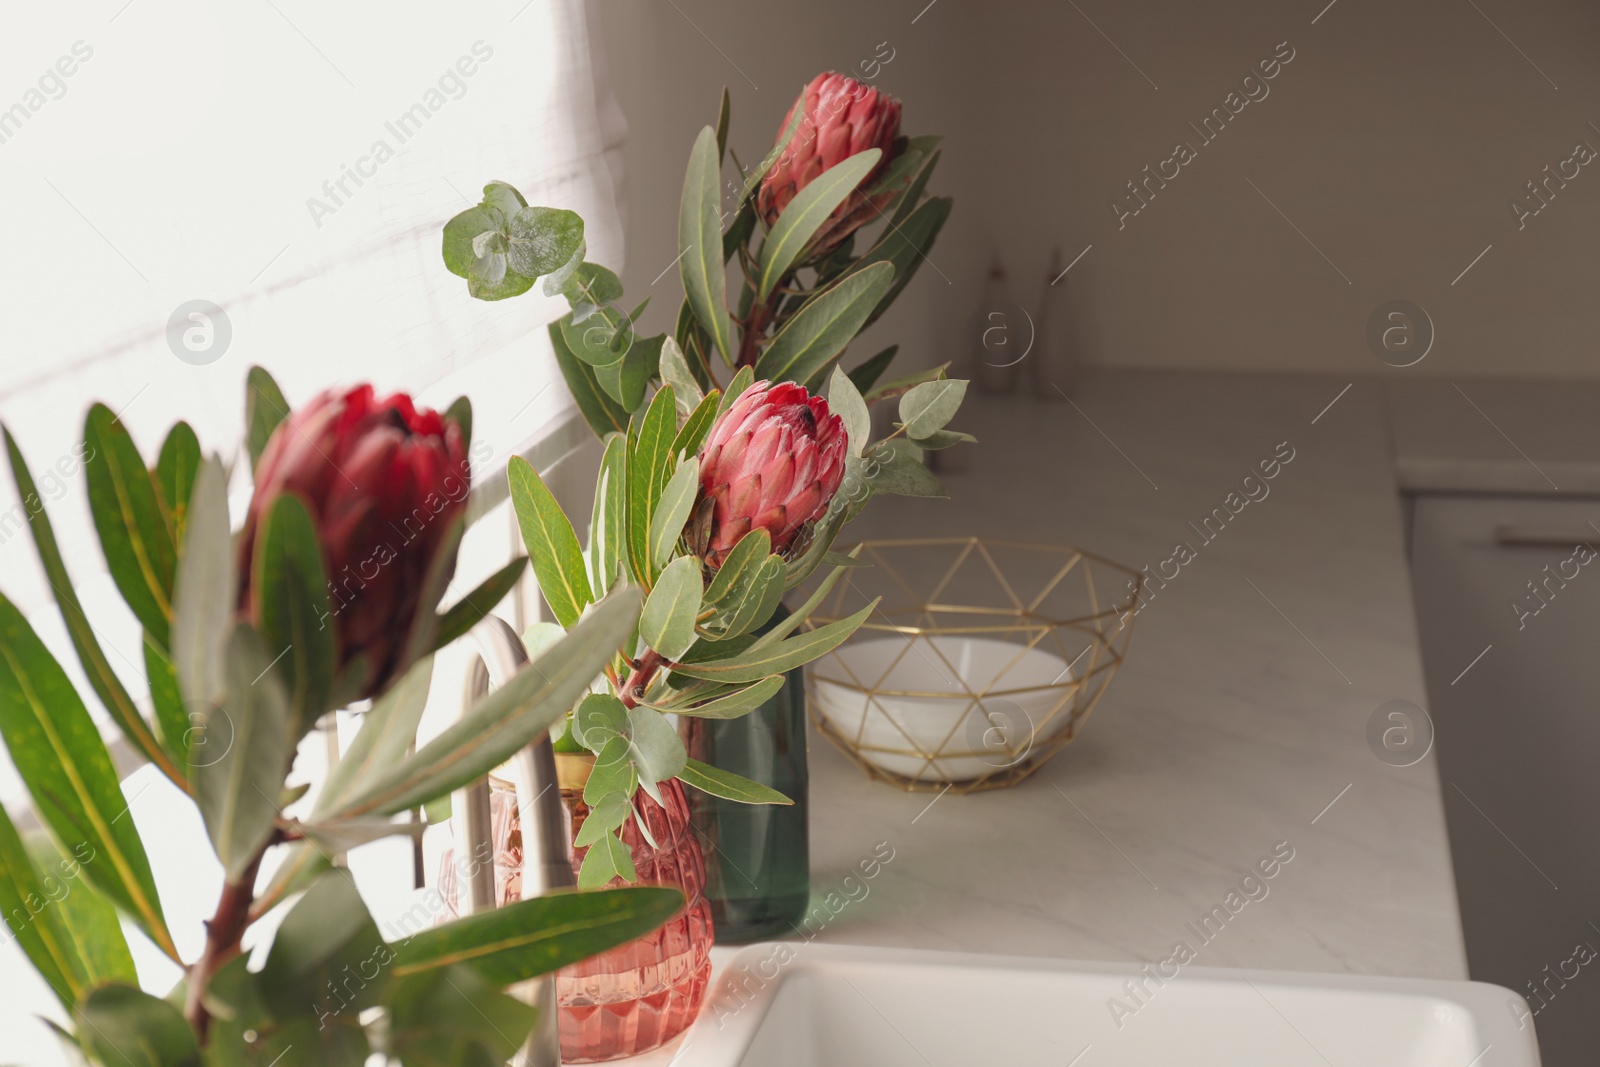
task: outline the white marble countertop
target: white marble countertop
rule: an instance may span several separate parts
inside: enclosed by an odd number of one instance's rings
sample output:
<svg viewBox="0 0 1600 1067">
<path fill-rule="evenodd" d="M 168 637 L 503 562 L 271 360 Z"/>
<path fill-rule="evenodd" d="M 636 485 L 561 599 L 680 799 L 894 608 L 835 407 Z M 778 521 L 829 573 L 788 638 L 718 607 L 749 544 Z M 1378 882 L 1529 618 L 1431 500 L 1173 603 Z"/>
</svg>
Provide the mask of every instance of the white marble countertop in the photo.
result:
<svg viewBox="0 0 1600 1067">
<path fill-rule="evenodd" d="M 1072 403 L 972 396 L 958 424 L 982 440 L 946 478 L 952 501 L 876 500 L 848 538 L 973 533 L 1078 545 L 1136 568 L 1158 563 L 1186 541 L 1198 554 L 1140 613 L 1127 662 L 1077 740 L 1017 788 L 972 795 L 909 793 L 866 779 L 823 739 L 812 736 L 813 907 L 831 891 L 846 899 L 844 877 L 884 841 L 894 856 L 816 935 L 824 941 L 1115 961 L 1159 961 L 1185 941 L 1204 965 L 1455 978 L 1467 973 L 1435 760 L 1397 769 L 1369 749 L 1365 729 L 1374 709 L 1393 698 L 1425 703 L 1385 390 L 1377 381 L 1294 376 L 1117 372 L 1089 375 Z M 1295 451 L 1261 500 L 1251 503 L 1209 544 L 1191 528 L 1284 442 Z M 1214 939 L 1202 945 L 1191 929 L 1276 847 L 1294 855 Z"/>
</svg>

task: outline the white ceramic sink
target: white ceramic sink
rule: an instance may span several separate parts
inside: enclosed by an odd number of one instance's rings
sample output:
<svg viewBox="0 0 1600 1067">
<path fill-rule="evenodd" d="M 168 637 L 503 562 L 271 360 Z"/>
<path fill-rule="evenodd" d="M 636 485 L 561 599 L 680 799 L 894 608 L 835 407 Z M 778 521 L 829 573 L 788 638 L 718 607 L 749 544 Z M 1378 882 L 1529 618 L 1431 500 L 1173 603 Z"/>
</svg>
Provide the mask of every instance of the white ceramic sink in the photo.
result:
<svg viewBox="0 0 1600 1067">
<path fill-rule="evenodd" d="M 1265 972 L 1184 967 L 1161 986 L 1132 966 L 795 943 L 754 945 L 742 950 L 722 969 L 702 1016 L 663 1061 L 683 1067 L 1394 1067 L 1537 1067 L 1539 1061 L 1531 1020 L 1518 1029 L 1521 999 L 1507 989 L 1480 983 Z M 1113 998 L 1131 1010 L 1113 1015 Z M 1127 982 L 1146 990 L 1131 997 Z"/>
</svg>

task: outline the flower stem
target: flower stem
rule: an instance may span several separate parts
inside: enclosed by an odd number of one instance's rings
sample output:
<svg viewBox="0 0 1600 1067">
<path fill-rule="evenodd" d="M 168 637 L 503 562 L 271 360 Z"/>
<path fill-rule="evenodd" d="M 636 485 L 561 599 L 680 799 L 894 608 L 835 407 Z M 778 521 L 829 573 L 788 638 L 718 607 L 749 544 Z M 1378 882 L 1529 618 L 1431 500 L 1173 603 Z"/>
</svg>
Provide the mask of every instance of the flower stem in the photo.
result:
<svg viewBox="0 0 1600 1067">
<path fill-rule="evenodd" d="M 267 850 L 279 840 L 279 834 L 275 833 L 257 853 L 237 879 L 226 882 L 212 918 L 206 922 L 207 936 L 202 954 L 189 971 L 185 1016 L 202 1046 L 206 1039 L 210 1018 L 203 999 L 210 980 L 227 963 L 239 954 L 242 938 L 251 921 L 250 913 L 255 884 L 262 860 Z"/>
<path fill-rule="evenodd" d="M 665 660 L 658 652 L 647 648 L 637 660 L 621 690 L 619 696 L 625 706 L 631 709 L 639 703 L 658 670 L 664 665 Z"/>
</svg>

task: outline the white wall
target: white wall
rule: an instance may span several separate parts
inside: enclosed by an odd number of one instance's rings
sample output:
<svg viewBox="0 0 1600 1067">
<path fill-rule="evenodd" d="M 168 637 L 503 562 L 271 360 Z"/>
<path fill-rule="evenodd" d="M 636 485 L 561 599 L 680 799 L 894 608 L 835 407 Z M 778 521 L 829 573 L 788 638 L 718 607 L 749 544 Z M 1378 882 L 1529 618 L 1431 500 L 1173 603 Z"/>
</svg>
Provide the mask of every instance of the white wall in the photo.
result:
<svg viewBox="0 0 1600 1067">
<path fill-rule="evenodd" d="M 678 186 L 696 128 L 711 120 L 721 84 L 734 88 L 734 146 L 747 161 L 766 147 L 798 85 L 822 68 L 848 71 L 886 39 L 897 53 L 875 82 L 906 100 L 906 129 L 948 135 L 937 191 L 957 196 L 956 211 L 931 259 L 950 282 L 928 267 L 879 331 L 931 362 L 974 352 L 981 281 L 993 253 L 1002 253 L 1018 297 L 1031 305 L 1053 244 L 1070 257 L 1094 245 L 1068 277 L 1081 359 L 1099 365 L 1438 375 L 1595 376 L 1592 348 L 1600 167 L 1587 166 L 1521 231 L 1508 204 L 1542 168 L 1568 158 L 1578 140 L 1600 149 L 1600 71 L 1592 60 L 1600 35 L 1600 7 L 1584 0 L 1422 0 L 1402 5 L 1320 1 L 970 3 L 940 0 L 912 23 L 927 0 L 867 4 L 827 0 L 801 5 L 729 0 L 603 0 L 615 81 L 629 121 L 630 290 L 639 291 L 674 255 Z M 1402 372 L 1382 366 L 1363 341 L 1368 314 L 1391 297 L 1417 300 L 1433 317 L 1439 337 L 1427 360 Z M 1295 57 L 1209 146 L 1186 125 L 1197 123 L 1285 40 Z M 1184 139 L 1198 156 L 1121 230 L 1109 202 Z M 1490 244 L 1490 251 L 1454 286 L 1450 283 Z"/>
</svg>

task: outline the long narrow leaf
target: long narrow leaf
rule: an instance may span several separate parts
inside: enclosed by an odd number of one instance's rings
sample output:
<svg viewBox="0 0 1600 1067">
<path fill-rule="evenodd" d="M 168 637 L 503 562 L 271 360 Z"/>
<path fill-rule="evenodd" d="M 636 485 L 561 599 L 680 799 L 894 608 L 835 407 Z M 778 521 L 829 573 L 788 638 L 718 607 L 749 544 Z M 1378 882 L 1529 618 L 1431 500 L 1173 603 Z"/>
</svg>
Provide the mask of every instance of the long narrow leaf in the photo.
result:
<svg viewBox="0 0 1600 1067">
<path fill-rule="evenodd" d="M 396 978 L 458 964 L 468 967 L 495 985 L 507 985 L 543 975 L 635 938 L 658 927 L 683 906 L 683 894 L 673 887 L 647 886 L 595 891 L 558 891 L 477 914 L 416 933 L 396 948 L 394 966 Z"/>
<path fill-rule="evenodd" d="M 790 805 L 793 801 L 774 789 L 689 758 L 684 769 L 678 773 L 677 778 L 684 783 L 711 795 L 745 804 L 765 804 Z"/>
<path fill-rule="evenodd" d="M 852 341 L 894 280 L 894 267 L 887 263 L 879 263 L 848 276 L 811 300 L 782 328 L 762 354 L 756 365 L 756 377 L 772 381 L 790 380 L 802 383 Z"/>
<path fill-rule="evenodd" d="M 425 708 L 432 677 L 432 657 L 427 657 L 416 664 L 381 696 L 363 718 L 361 729 L 329 776 L 313 810 L 314 818 L 336 809 L 341 800 L 403 760 L 416 738 L 417 728 Z"/>
<path fill-rule="evenodd" d="M 163 648 L 167 646 L 172 610 L 172 590 L 178 555 L 159 503 L 154 483 L 125 426 L 104 404 L 94 404 L 86 419 L 85 442 L 92 451 L 84 463 L 92 516 L 111 575 L 133 613 Z"/>
<path fill-rule="evenodd" d="M 108 660 L 82 607 L 67 571 L 52 527 L 20 450 L 8 429 L 1 427 L 19 497 L 26 508 L 31 534 L 46 577 L 83 670 L 98 698 L 133 746 L 181 787 L 187 788 L 179 765 L 165 755 L 145 720 Z"/>
<path fill-rule="evenodd" d="M 875 601 L 854 615 L 792 637 L 775 645 L 761 648 L 751 647 L 739 655 L 720 660 L 677 665 L 673 674 L 722 682 L 753 682 L 774 674 L 783 673 L 809 662 L 832 650 L 854 633 L 878 605 Z"/>
<path fill-rule="evenodd" d="M 558 644 L 478 703 L 477 707 L 407 760 L 390 770 L 336 813 L 342 818 L 371 813 L 394 814 L 426 802 L 463 785 L 501 763 L 566 713 L 584 692 L 636 626 L 640 607 L 638 591 L 628 587 L 613 590 Z"/>
<path fill-rule="evenodd" d="M 559 366 L 576 403 L 584 417 L 598 438 L 610 432 L 626 430 L 629 412 L 607 395 L 600 385 L 593 368 L 576 356 L 567 345 L 563 335 L 560 322 L 552 322 L 547 331 Z"/>
<path fill-rule="evenodd" d="M 184 549 L 184 564 L 175 583 L 171 657 L 183 699 L 196 710 L 220 700 L 225 689 L 224 654 L 236 609 L 234 564 L 226 492 L 226 478 L 219 460 L 213 457 L 202 464 L 191 499 Z"/>
<path fill-rule="evenodd" d="M 708 126 L 701 131 L 692 149 L 685 177 L 680 208 L 678 239 L 681 252 L 680 267 L 685 293 L 699 320 L 725 359 L 732 359 L 731 333 L 727 308 L 720 211 L 720 161 L 716 146 L 716 131 Z"/>
<path fill-rule="evenodd" d="M 59 921 L 60 914 L 51 908 L 52 898 L 41 885 L 37 872 L 9 815 L 0 806 L 0 915 L 37 971 L 68 1010 L 75 1005 L 84 988 L 86 968 L 69 934 Z"/>
<path fill-rule="evenodd" d="M 49 835 L 41 831 L 29 835 L 24 844 L 35 866 L 46 907 L 82 964 L 84 985 L 89 988 L 115 981 L 137 984 L 137 972 L 115 908 L 108 900 L 81 882 L 82 864 L 78 858 L 65 854 Z"/>
<path fill-rule="evenodd" d="M 163 443 L 154 472 L 162 510 L 174 545 L 182 545 L 187 507 L 199 466 L 203 458 L 197 435 L 187 423 L 180 421 L 172 427 Z"/>
<path fill-rule="evenodd" d="M 259 604 L 260 636 L 267 646 L 269 662 L 276 663 L 288 686 L 289 722 L 299 737 L 327 709 L 336 670 L 335 628 L 338 616 L 330 604 L 318 533 L 306 505 L 293 493 L 284 493 L 273 503 L 258 530 L 252 566 L 252 594 Z"/>
<path fill-rule="evenodd" d="M 636 439 L 631 441 L 626 466 L 628 551 L 635 575 L 647 589 L 652 584 L 659 568 L 653 567 L 649 547 L 650 527 L 661 492 L 670 473 L 668 461 L 676 429 L 675 396 L 670 386 L 663 386 L 656 395 L 640 421 Z"/>
<path fill-rule="evenodd" d="M 435 648 L 443 648 L 465 634 L 493 609 L 518 583 L 528 562 L 527 557 L 518 557 L 510 563 L 502 567 L 454 604 L 439 617 Z"/>
<path fill-rule="evenodd" d="M 627 552 L 624 542 L 626 518 L 626 460 L 628 444 L 626 434 L 615 433 L 607 435 L 592 508 L 587 557 L 591 587 L 596 597 L 604 597 L 621 561 L 626 558 Z"/>
<path fill-rule="evenodd" d="M 0 594 L 0 735 L 42 818 L 69 852 L 83 845 L 93 851 L 82 867 L 92 884 L 126 912 L 174 959 L 178 956 L 166 926 L 143 845 L 131 819 L 108 752 L 71 681 L 12 602 Z"/>
<path fill-rule="evenodd" d="M 809 242 L 833 212 L 877 165 L 882 154 L 879 149 L 871 148 L 854 155 L 826 170 L 796 195 L 784 209 L 763 243 L 759 254 L 758 297 L 764 301 L 795 264 Z"/>
<path fill-rule="evenodd" d="M 514 509 L 541 591 L 557 620 L 563 627 L 571 628 L 593 598 L 579 545 L 573 527 L 543 480 L 526 460 L 514 456 L 508 463 L 507 472 Z"/>
<path fill-rule="evenodd" d="M 758 707 L 769 699 L 784 685 L 785 679 L 784 675 L 777 675 L 762 680 L 732 694 L 692 707 L 672 709 L 677 715 L 722 720 L 739 718 Z"/>
<path fill-rule="evenodd" d="M 677 545 L 694 504 L 699 486 L 699 465 L 696 458 L 690 457 L 683 461 L 664 487 L 650 522 L 649 533 L 649 558 L 653 569 L 658 569 L 666 565 Z"/>
<path fill-rule="evenodd" d="M 289 406 L 283 393 L 268 371 L 258 366 L 252 366 L 247 373 L 246 386 L 246 425 L 247 447 L 253 471 L 272 434 L 289 413 Z"/>
</svg>

